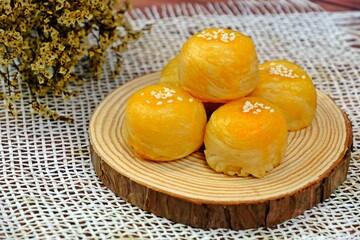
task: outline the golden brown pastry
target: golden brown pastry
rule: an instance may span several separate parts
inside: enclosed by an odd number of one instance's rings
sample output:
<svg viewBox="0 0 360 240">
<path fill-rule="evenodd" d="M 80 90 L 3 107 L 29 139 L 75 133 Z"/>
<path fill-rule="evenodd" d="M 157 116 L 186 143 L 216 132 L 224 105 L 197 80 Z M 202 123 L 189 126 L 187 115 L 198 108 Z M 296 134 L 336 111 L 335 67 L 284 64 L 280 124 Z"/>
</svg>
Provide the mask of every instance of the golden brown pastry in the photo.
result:
<svg viewBox="0 0 360 240">
<path fill-rule="evenodd" d="M 161 73 L 161 76 L 159 82 L 162 83 L 176 86 L 180 86 L 179 78 L 178 73 L 178 56 L 172 58 L 165 66 Z"/>
<path fill-rule="evenodd" d="M 181 87 L 181 85 L 179 81 L 178 72 L 179 74 L 178 67 L 178 62 L 179 56 L 175 56 L 177 57 L 172 58 L 165 66 L 161 73 L 161 78 L 160 76 L 159 82 L 167 85 L 177 86 Z M 208 116 L 209 117 L 212 113 L 214 111 L 220 106 L 224 103 L 203 102 L 206 112 Z"/>
<path fill-rule="evenodd" d="M 218 172 L 222 172 L 229 175 L 247 176 L 250 175 L 260 178 L 279 164 L 283 158 L 287 144 L 288 130 L 287 122 L 281 110 L 275 105 L 264 99 L 252 97 L 245 97 L 238 100 L 225 104 L 216 110 L 212 115 L 207 125 L 204 139 L 206 160 L 211 168 Z"/>
<path fill-rule="evenodd" d="M 187 156 L 199 148 L 202 144 L 206 121 L 206 115 L 203 104 L 198 100 L 182 89 L 175 86 L 168 86 L 161 84 L 156 84 L 144 88 L 133 94 L 129 99 L 126 107 L 123 131 L 125 141 L 133 150 L 135 154 L 144 159 L 159 161 L 165 161 L 177 159 Z"/>
<path fill-rule="evenodd" d="M 179 55 L 178 63 L 179 77 L 182 87 L 193 95 L 205 102 L 227 102 L 244 96 L 250 93 L 255 87 L 258 81 L 258 60 L 254 44 L 250 38 L 239 32 L 222 28 L 211 28 L 199 32 L 190 38 L 183 46 Z"/>
<path fill-rule="evenodd" d="M 248 96 L 260 97 L 268 100 L 280 107 L 286 117 L 290 131 L 298 130 L 306 127 L 310 125 L 315 115 L 317 103 L 317 97 L 316 90 L 310 77 L 304 70 L 294 63 L 288 61 L 278 60 L 273 60 L 259 65 L 259 82 L 253 92 Z"/>
</svg>

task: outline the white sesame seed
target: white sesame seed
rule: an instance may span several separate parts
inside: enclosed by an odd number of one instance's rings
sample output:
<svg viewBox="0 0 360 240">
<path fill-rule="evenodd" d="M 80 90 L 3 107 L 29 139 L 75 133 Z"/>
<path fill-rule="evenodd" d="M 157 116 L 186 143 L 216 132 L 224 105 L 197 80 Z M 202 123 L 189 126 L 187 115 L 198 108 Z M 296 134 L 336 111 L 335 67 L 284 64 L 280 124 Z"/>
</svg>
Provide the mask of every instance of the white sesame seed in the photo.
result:
<svg viewBox="0 0 360 240">
<path fill-rule="evenodd" d="M 277 75 L 284 77 L 291 78 L 298 78 L 298 76 L 297 74 L 293 74 L 293 69 L 289 69 L 283 65 L 281 64 L 279 64 L 275 67 L 271 67 L 269 71 L 270 74 Z M 275 65 L 275 63 L 270 63 L 270 65 Z"/>
<path fill-rule="evenodd" d="M 260 109 L 270 110 L 271 113 L 274 110 L 269 106 L 267 106 L 262 103 L 256 102 L 253 105 L 250 101 L 246 101 L 244 104 L 243 109 L 242 109 L 244 113 L 246 113 L 252 110 L 255 110 L 251 113 L 257 114 L 261 112 L 263 111 Z"/>
<path fill-rule="evenodd" d="M 274 109 L 270 109 L 270 111 L 272 114 L 275 110 Z"/>
<path fill-rule="evenodd" d="M 221 37 L 220 40 L 224 42 L 228 42 L 229 41 L 229 37 L 228 34 L 224 33 Z"/>
<path fill-rule="evenodd" d="M 306 76 L 304 75 L 302 75 L 302 79 L 306 79 Z"/>
<path fill-rule="evenodd" d="M 174 101 L 171 99 L 166 102 L 171 103 Z"/>
<path fill-rule="evenodd" d="M 220 38 L 221 41 L 226 42 L 232 41 L 235 40 L 236 36 L 234 32 L 229 33 L 231 34 L 226 33 L 224 29 L 218 29 L 218 31 L 213 31 L 209 32 L 205 30 L 195 36 L 202 38 L 203 38 L 207 40 L 211 40 Z"/>
<path fill-rule="evenodd" d="M 151 95 L 156 99 L 166 99 L 172 96 L 175 91 L 166 87 L 164 87 L 164 91 L 160 90 L 157 92 L 155 91 L 151 91 Z"/>
<path fill-rule="evenodd" d="M 193 102 L 194 100 L 195 99 L 191 98 L 190 97 L 189 102 Z"/>
<path fill-rule="evenodd" d="M 142 93 L 140 93 L 141 96 L 145 96 L 144 95 L 143 91 Z"/>
<path fill-rule="evenodd" d="M 162 101 L 158 101 L 157 104 L 158 105 L 162 105 L 163 102 Z"/>
<path fill-rule="evenodd" d="M 177 100 L 182 101 L 184 100 L 180 97 L 177 97 Z"/>
<path fill-rule="evenodd" d="M 148 100 L 144 101 L 148 104 L 150 104 L 150 101 Z"/>
</svg>

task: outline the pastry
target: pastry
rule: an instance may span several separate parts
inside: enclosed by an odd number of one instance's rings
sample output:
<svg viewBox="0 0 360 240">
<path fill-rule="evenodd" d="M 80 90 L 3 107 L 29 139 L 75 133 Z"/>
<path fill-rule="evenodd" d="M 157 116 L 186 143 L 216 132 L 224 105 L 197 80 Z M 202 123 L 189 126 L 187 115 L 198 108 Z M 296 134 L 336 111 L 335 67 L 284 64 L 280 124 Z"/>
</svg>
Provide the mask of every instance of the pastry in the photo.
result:
<svg viewBox="0 0 360 240">
<path fill-rule="evenodd" d="M 160 84 L 156 84 L 144 88 L 133 94 L 129 99 L 126 106 L 123 133 L 124 139 L 128 146 L 133 149 L 134 153 L 141 158 L 150 160 L 161 161 L 167 161 L 181 158 L 190 154 L 199 148 L 203 142 L 203 138 L 206 122 L 206 114 L 202 102 L 195 98 L 179 87 Z"/>
<path fill-rule="evenodd" d="M 161 73 L 161 78 L 160 76 L 159 82 L 167 85 L 177 86 L 181 87 L 181 85 L 179 81 L 178 72 L 178 61 L 179 57 L 177 56 L 173 58 L 165 65 L 165 66 Z M 224 103 L 203 102 L 208 118 L 212 113 L 214 111 L 220 106 Z"/>
<path fill-rule="evenodd" d="M 180 84 L 178 74 L 178 56 L 176 56 L 169 61 L 164 68 L 161 73 L 161 76 L 158 82 L 171 85 L 180 86 Z"/>
<path fill-rule="evenodd" d="M 304 70 L 294 63 L 282 60 L 273 60 L 259 65 L 259 82 L 253 92 L 248 96 L 260 97 L 268 100 L 277 105 L 282 110 L 286 117 L 290 131 L 300 130 L 310 125 L 315 115 L 317 103 L 317 94 L 311 78 Z"/>
<path fill-rule="evenodd" d="M 223 28 L 211 28 L 199 32 L 190 38 L 183 46 L 179 55 L 178 63 L 179 79 L 181 86 L 188 91 L 194 96 L 205 102 L 227 102 L 244 96 L 250 93 L 255 87 L 258 81 L 258 59 L 252 39 L 239 32 Z"/>
<path fill-rule="evenodd" d="M 251 175 L 260 178 L 275 167 L 279 165 L 284 156 L 285 150 L 287 145 L 288 129 L 287 123 L 285 117 L 279 108 L 275 105 L 264 99 L 252 97 L 245 97 L 223 105 L 214 112 L 207 124 L 204 139 L 206 160 L 210 167 L 216 171 L 231 175 L 246 176 Z"/>
</svg>

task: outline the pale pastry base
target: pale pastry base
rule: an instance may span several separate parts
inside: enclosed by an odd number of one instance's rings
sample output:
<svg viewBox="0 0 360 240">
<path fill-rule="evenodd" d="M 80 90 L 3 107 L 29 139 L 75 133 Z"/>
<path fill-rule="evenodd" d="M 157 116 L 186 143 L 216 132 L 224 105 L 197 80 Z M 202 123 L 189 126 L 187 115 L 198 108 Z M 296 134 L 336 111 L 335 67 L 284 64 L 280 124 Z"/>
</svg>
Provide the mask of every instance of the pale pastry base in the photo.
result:
<svg viewBox="0 0 360 240">
<path fill-rule="evenodd" d="M 221 172 L 230 175 L 246 176 L 251 175 L 260 178 L 265 176 L 267 172 L 271 171 L 274 168 L 279 165 L 285 153 L 287 142 L 287 140 L 280 139 L 275 139 L 274 142 L 267 146 L 255 149 L 243 150 L 232 148 L 212 135 L 207 134 L 205 138 L 205 145 L 206 147 L 205 154 L 207 162 L 211 168 L 218 172 Z"/>
</svg>

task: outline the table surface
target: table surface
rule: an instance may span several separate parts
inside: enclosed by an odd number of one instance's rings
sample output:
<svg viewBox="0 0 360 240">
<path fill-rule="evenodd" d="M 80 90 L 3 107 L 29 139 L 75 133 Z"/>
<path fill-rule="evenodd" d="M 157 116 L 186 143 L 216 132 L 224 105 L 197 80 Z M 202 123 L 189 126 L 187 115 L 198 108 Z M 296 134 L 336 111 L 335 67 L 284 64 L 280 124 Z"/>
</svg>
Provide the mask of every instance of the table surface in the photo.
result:
<svg viewBox="0 0 360 240">
<path fill-rule="evenodd" d="M 312 2 L 314 2 L 320 5 L 324 10 L 331 11 L 342 11 L 359 10 L 360 8 L 360 1 L 358 0 L 312 0 Z M 205 5 L 206 4 L 210 2 L 210 3 L 221 2 L 227 2 L 227 0 L 170 0 L 172 1 L 166 0 L 154 0 L 150 1 L 146 0 L 133 0 L 131 1 L 133 6 L 139 8 L 143 8 L 156 5 L 157 6 L 161 5 L 162 4 L 176 4 L 185 2 L 186 3 L 197 3 Z"/>
</svg>

